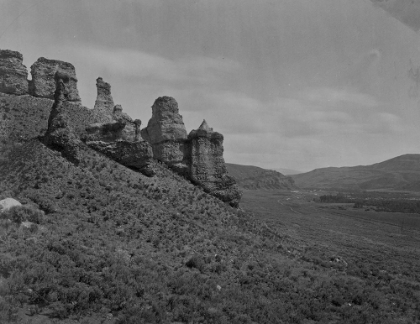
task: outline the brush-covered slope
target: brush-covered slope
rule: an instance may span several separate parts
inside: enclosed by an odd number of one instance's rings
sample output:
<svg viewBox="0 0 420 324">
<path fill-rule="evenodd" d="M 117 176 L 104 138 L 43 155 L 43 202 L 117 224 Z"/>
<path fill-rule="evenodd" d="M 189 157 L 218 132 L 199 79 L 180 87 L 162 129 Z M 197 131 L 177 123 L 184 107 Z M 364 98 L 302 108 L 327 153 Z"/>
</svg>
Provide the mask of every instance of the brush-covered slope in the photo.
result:
<svg viewBox="0 0 420 324">
<path fill-rule="evenodd" d="M 408 307 L 412 308 L 410 297 L 398 296 L 402 306 L 391 306 L 392 299 L 377 298 L 378 281 L 363 281 L 355 270 L 348 277 L 340 265 L 319 259 L 320 265 L 307 256 L 306 245 L 255 221 L 244 212 L 230 207 L 186 181 L 163 165 L 156 164 L 156 177 L 150 178 L 125 167 L 85 146 L 81 147 L 79 164 L 75 165 L 62 157 L 59 152 L 51 150 L 35 139 L 14 147 L 0 165 L 0 199 L 11 197 L 28 206 L 26 210 L 16 209 L 0 216 L 0 323 L 91 323 L 311 323 L 315 322 L 388 323 L 405 316 Z M 353 300 L 358 304 L 354 307 L 345 306 Z"/>
<path fill-rule="evenodd" d="M 279 172 L 273 170 L 269 170 L 254 166 L 241 165 L 235 164 L 225 163 L 229 174 L 236 180 L 239 187 L 243 189 L 253 190 L 260 189 L 284 189 L 288 190 L 296 188 L 293 179 L 285 176 Z"/>
<path fill-rule="evenodd" d="M 367 190 L 371 189 L 404 190 L 420 191 L 420 154 L 407 154 L 379 163 L 366 166 L 344 167 L 333 167 L 317 169 L 310 172 L 291 176 L 299 187 L 306 188 L 325 188 L 348 189 L 358 189 Z"/>
</svg>

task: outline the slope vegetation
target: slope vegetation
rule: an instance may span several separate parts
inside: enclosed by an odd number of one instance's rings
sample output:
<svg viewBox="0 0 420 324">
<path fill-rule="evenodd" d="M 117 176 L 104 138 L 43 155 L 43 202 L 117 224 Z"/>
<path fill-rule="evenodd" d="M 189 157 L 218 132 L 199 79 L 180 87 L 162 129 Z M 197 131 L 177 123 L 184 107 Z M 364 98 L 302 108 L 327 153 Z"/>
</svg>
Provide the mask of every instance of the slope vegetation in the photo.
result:
<svg viewBox="0 0 420 324">
<path fill-rule="evenodd" d="M 0 217 L 0 323 L 7 323 L 208 323 L 340 323 L 395 323 L 397 319 L 415 319 L 420 299 L 394 291 L 378 292 L 376 287 L 388 287 L 392 277 L 382 276 L 365 283 L 361 272 L 353 271 L 350 276 L 341 268 L 330 263 L 327 255 L 311 258 L 311 250 L 303 255 L 306 243 L 254 221 L 250 215 L 232 208 L 204 192 L 159 163 L 155 164 L 156 176 L 151 178 L 129 169 L 86 147 L 81 149 L 79 165 L 74 165 L 35 139 L 21 145 L 16 145 L 0 165 L 0 199 L 12 197 L 22 202 L 27 211 L 15 210 Z M 404 291 L 416 292 L 417 286 L 407 287 Z M 40 209 L 44 212 L 29 212 Z"/>
<path fill-rule="evenodd" d="M 325 188 L 361 190 L 379 190 L 383 189 L 390 190 L 403 190 L 420 191 L 420 154 L 407 154 L 379 163 L 367 166 L 343 167 L 338 168 L 334 167 L 316 169 L 310 172 L 291 176 L 299 187 L 306 188 Z"/>
<path fill-rule="evenodd" d="M 237 182 L 239 187 L 243 189 L 253 190 L 260 189 L 282 189 L 289 190 L 295 188 L 294 182 L 292 178 L 285 176 L 279 172 L 273 170 L 269 170 L 254 166 L 250 166 L 226 163 L 226 165 L 228 172 Z"/>
</svg>

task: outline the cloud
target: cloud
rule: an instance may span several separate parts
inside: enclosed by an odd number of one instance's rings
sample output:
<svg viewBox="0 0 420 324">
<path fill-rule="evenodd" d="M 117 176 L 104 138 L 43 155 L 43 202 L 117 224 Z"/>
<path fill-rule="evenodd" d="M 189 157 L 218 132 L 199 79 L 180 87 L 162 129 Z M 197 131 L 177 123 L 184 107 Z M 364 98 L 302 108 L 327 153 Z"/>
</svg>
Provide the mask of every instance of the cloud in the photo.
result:
<svg viewBox="0 0 420 324">
<path fill-rule="evenodd" d="M 325 166 L 338 163 L 347 164 L 361 156 L 366 143 L 380 147 L 391 138 L 397 138 L 409 131 L 402 118 L 395 114 L 383 110 L 380 102 L 375 97 L 348 90 L 329 88 L 311 88 L 288 97 L 279 97 L 264 101 L 249 96 L 242 92 L 222 91 L 204 94 L 196 104 L 200 101 L 202 110 L 190 110 L 185 116 L 190 120 L 194 119 L 193 126 L 197 127 L 202 118 L 206 118 L 211 127 L 225 135 L 225 157 L 228 162 L 252 164 L 270 168 L 283 167 L 309 169 L 313 166 Z"/>
<path fill-rule="evenodd" d="M 186 84 L 195 83 L 205 84 L 215 82 L 221 76 L 241 68 L 238 62 L 221 58 L 199 57 L 194 57 L 186 59 L 172 60 L 161 56 L 155 55 L 140 51 L 125 49 L 112 49 L 86 46 L 84 51 L 67 49 L 74 52 L 74 56 L 81 56 L 92 64 L 109 70 L 112 75 L 117 76 L 123 76 L 129 78 L 146 79 L 150 81 L 155 81 L 173 83 L 181 83 Z"/>
<path fill-rule="evenodd" d="M 323 88 L 312 88 L 301 92 L 302 97 L 310 102 L 321 104 L 328 108 L 339 108 L 340 104 L 346 103 L 356 105 L 354 106 L 369 108 L 376 107 L 380 104 L 374 96 L 359 92 L 357 92 L 347 89 L 341 88 L 333 88 L 325 87 Z"/>
<path fill-rule="evenodd" d="M 387 12 L 394 18 L 398 20 L 413 30 L 417 32 L 420 28 L 420 1 L 416 0 L 370 0 L 374 5 L 383 9 Z"/>
</svg>

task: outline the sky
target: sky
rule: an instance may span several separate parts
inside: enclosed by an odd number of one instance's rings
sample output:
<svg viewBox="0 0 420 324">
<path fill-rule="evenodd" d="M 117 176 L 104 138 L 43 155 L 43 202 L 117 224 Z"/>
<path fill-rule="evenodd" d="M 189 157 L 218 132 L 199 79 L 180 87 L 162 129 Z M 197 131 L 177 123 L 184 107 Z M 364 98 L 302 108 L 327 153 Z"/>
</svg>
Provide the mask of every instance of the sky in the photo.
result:
<svg viewBox="0 0 420 324">
<path fill-rule="evenodd" d="M 214 130 L 224 134 L 225 162 L 258 166 L 270 169 L 287 168 L 305 172 L 319 167 L 367 165 L 408 153 L 420 153 L 420 0 L 76 0 L 0 0 L 0 48 L 21 51 L 28 69 L 40 57 L 66 61 L 75 65 L 82 105 L 93 108 L 96 97 L 96 78 L 100 76 L 111 84 L 113 98 L 131 117 L 141 119 L 145 127 L 151 116 L 151 106 L 156 98 L 166 95 L 176 98 L 188 132 L 199 127 L 204 118 Z"/>
</svg>

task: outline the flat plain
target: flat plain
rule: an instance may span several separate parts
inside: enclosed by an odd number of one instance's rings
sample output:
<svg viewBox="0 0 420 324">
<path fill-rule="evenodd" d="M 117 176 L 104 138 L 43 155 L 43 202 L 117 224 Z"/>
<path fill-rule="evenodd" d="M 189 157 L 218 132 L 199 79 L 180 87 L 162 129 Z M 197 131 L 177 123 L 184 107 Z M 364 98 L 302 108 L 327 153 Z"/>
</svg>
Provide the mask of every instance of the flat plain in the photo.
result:
<svg viewBox="0 0 420 324">
<path fill-rule="evenodd" d="M 319 194 L 312 191 L 244 191 L 242 206 L 245 210 L 253 213 L 255 217 L 266 224 L 271 230 L 288 235 L 295 244 L 296 254 L 306 261 L 310 261 L 328 268 L 328 262 L 333 265 L 341 262 L 342 266 L 339 270 L 344 274 L 361 278 L 366 282 L 370 282 L 382 274 L 390 276 L 389 285 L 393 291 L 392 283 L 402 283 L 401 293 L 420 297 L 419 287 L 420 277 L 418 270 L 420 266 L 420 214 L 388 212 L 377 212 L 373 210 L 364 208 L 353 208 L 353 204 L 323 204 L 315 201 Z"/>
</svg>

